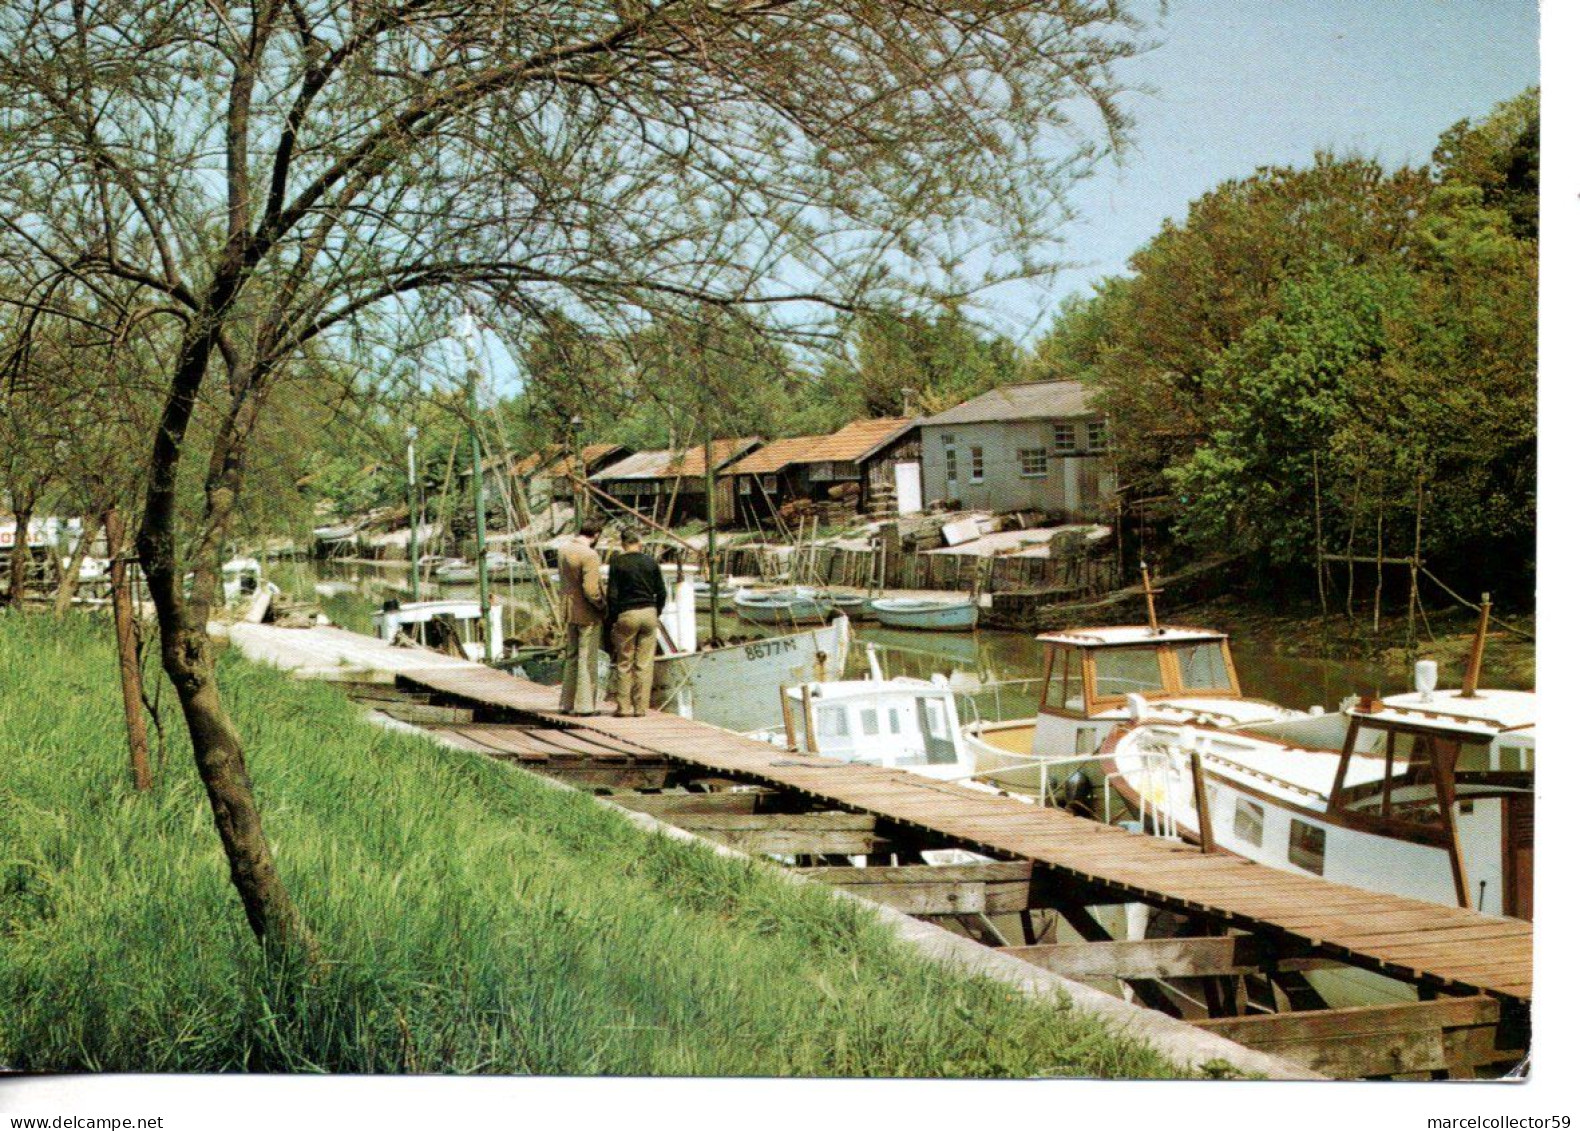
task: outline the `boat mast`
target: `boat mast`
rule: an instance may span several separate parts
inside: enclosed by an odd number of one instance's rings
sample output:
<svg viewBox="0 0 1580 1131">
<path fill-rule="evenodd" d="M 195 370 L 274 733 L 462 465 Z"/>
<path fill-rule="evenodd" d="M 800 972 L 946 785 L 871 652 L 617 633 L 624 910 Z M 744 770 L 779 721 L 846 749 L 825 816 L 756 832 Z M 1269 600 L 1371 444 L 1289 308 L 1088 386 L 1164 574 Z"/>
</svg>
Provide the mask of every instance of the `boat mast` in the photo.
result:
<svg viewBox="0 0 1580 1131">
<path fill-rule="evenodd" d="M 1475 699 L 1488 631 L 1491 605 L 1490 594 L 1484 592 L 1481 597 L 1480 612 L 1478 626 L 1469 657 L 1460 695 L 1461 698 Z"/>
<path fill-rule="evenodd" d="M 406 436 L 408 515 L 410 524 L 409 557 L 412 598 L 414 602 L 420 599 L 419 590 L 419 521 L 416 482 L 415 442 L 418 435 L 417 427 L 415 423 L 407 425 Z"/>
<path fill-rule="evenodd" d="M 709 588 L 709 606 L 710 640 L 715 647 L 719 643 L 718 620 L 718 586 L 715 572 L 716 542 L 715 487 L 711 418 L 705 413 L 704 432 L 704 475 L 706 495 L 705 508 L 707 527 L 707 540 L 706 544 L 707 564 L 706 572 Z"/>
<path fill-rule="evenodd" d="M 463 308 L 459 327 L 466 358 L 467 419 L 471 454 L 474 512 L 476 528 L 475 551 L 484 654 L 486 659 L 493 660 L 490 618 L 488 575 L 486 559 L 486 537 L 485 510 L 482 491 L 481 446 L 477 424 L 478 408 L 477 388 L 479 381 L 475 341 L 476 328 L 469 309 Z"/>
<path fill-rule="evenodd" d="M 1147 608 L 1149 627 L 1152 634 L 1158 634 L 1159 628 L 1155 607 L 1155 591 L 1151 582 L 1148 564 L 1143 560 L 1140 565 Z"/>
</svg>

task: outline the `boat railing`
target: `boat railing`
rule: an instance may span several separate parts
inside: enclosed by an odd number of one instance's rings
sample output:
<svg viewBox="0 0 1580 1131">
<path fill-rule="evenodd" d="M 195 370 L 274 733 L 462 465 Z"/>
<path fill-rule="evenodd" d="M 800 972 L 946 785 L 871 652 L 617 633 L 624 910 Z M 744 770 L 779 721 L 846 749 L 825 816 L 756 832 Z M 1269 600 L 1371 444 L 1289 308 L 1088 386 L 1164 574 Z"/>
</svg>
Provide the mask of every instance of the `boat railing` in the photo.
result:
<svg viewBox="0 0 1580 1131">
<path fill-rule="evenodd" d="M 987 768 L 976 768 L 969 772 L 941 779 L 947 781 L 977 780 L 994 778 L 1001 775 L 1018 774 L 1033 766 L 1037 767 L 1038 777 L 1037 804 L 1045 808 L 1052 804 L 1053 783 L 1050 771 L 1066 765 L 1087 764 L 1091 762 L 1091 755 L 1068 756 L 1051 758 L 1032 755 L 1021 755 L 1008 752 L 1000 752 L 1003 757 L 1014 760 L 1014 764 Z"/>
<path fill-rule="evenodd" d="M 1114 818 L 1113 803 L 1114 779 L 1121 777 L 1135 780 L 1137 800 L 1137 820 L 1142 830 L 1146 830 L 1149 810 L 1155 835 L 1172 840 L 1180 840 L 1177 815 L 1172 804 L 1173 784 L 1180 776 L 1172 747 L 1154 747 L 1134 750 L 1131 755 L 1140 762 L 1139 771 L 1116 770 L 1105 775 L 1103 784 L 1104 794 L 1104 822 L 1112 825 Z"/>
<path fill-rule="evenodd" d="M 1004 700 L 1006 691 L 1018 688 L 1040 687 L 1043 681 L 1040 677 L 1013 680 L 995 681 L 974 691 L 956 691 L 957 707 L 962 704 L 970 718 L 962 717 L 962 725 L 981 725 L 987 723 L 1008 721 L 1005 711 Z M 993 713 L 991 717 L 983 717 L 984 699 L 990 692 L 992 696 Z M 1012 707 L 1019 706 L 1012 701 Z"/>
</svg>

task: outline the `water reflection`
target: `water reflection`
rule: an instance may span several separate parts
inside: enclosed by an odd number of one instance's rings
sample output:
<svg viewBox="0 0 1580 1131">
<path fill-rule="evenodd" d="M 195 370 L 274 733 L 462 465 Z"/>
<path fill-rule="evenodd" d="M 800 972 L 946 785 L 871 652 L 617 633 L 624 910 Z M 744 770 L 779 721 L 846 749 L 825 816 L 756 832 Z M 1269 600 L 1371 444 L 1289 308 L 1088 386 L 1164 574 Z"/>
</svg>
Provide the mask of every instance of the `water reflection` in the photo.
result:
<svg viewBox="0 0 1580 1131">
<path fill-rule="evenodd" d="M 972 696 L 980 713 L 994 717 L 1025 717 L 1035 712 L 1042 677 L 1043 649 L 1033 634 L 984 630 L 969 634 L 905 631 L 859 621 L 846 675 L 857 677 L 868 672 L 867 644 L 875 647 L 885 673 L 926 679 L 942 673 L 959 693 Z M 1230 633 L 1243 693 L 1297 709 L 1317 706 L 1331 710 L 1350 694 L 1386 695 L 1406 690 L 1411 683 L 1408 665 L 1333 659 L 1286 655 L 1265 634 L 1237 632 L 1232 622 L 1207 625 Z M 381 566 L 310 561 L 279 561 L 270 564 L 269 577 L 292 597 L 314 602 L 334 623 L 357 632 L 372 632 L 372 615 L 388 597 L 409 597 L 408 575 L 402 562 Z M 498 582 L 492 588 L 506 604 L 506 635 L 514 635 L 545 619 L 545 592 L 529 582 Z M 424 583 L 422 597 L 463 597 L 475 594 L 475 585 Z M 721 615 L 721 634 L 735 638 L 759 636 L 767 630 Z M 1484 683 L 1520 686 L 1489 666 Z M 772 709 L 752 726 L 771 727 L 780 721 Z M 986 686 L 996 690 L 975 695 Z"/>
</svg>

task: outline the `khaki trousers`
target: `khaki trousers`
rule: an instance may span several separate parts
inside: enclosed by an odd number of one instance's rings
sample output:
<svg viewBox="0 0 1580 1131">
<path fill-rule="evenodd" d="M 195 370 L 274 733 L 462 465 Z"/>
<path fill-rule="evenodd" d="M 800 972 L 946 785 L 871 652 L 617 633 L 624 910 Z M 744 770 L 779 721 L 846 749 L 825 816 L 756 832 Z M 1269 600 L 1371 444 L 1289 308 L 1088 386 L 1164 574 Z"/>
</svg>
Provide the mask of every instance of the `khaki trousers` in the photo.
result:
<svg viewBox="0 0 1580 1131">
<path fill-rule="evenodd" d="M 651 699 L 654 659 L 659 621 L 657 610 L 651 606 L 622 612 L 615 621 L 612 632 L 616 670 L 616 694 L 617 714 L 624 716 L 640 716 L 646 713 Z"/>
<path fill-rule="evenodd" d="M 598 657 L 601 628 L 599 624 L 580 625 L 568 624 L 560 703 L 560 712 L 565 713 L 592 713 L 598 708 Z"/>
</svg>

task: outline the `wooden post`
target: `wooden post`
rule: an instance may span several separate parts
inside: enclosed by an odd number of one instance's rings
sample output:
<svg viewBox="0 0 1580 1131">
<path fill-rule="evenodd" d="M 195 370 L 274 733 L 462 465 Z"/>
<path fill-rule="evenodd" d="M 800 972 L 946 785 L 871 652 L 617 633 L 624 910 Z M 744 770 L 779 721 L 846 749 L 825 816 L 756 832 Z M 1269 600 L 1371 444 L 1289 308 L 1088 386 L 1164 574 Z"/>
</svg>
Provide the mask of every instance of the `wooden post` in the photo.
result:
<svg viewBox="0 0 1580 1131">
<path fill-rule="evenodd" d="M 801 687 L 803 714 L 806 731 L 806 748 L 808 752 L 816 754 L 820 752 L 814 722 L 810 685 L 804 683 Z"/>
<path fill-rule="evenodd" d="M 1475 699 L 1477 690 L 1490 618 L 1490 594 L 1482 593 L 1480 614 L 1477 631 L 1472 646 L 1462 686 L 1460 698 Z"/>
<path fill-rule="evenodd" d="M 794 717 L 787 686 L 781 684 L 780 691 L 780 699 L 787 740 L 787 750 L 794 751 L 799 749 Z"/>
<path fill-rule="evenodd" d="M 1320 604 L 1324 618 L 1328 614 L 1327 596 L 1324 578 L 1325 564 L 1323 554 L 1321 489 L 1320 470 L 1317 452 L 1314 448 L 1312 453 L 1313 473 L 1313 487 L 1315 511 L 1315 529 L 1317 586 Z"/>
<path fill-rule="evenodd" d="M 1374 595 L 1374 607 L 1373 630 L 1374 636 L 1380 632 L 1380 610 L 1383 586 L 1383 515 L 1380 503 L 1377 518 L 1376 559 L 1376 585 Z"/>
<path fill-rule="evenodd" d="M 136 790 L 145 791 L 153 788 L 145 720 L 143 715 L 141 674 L 136 653 L 134 613 L 128 582 L 124 528 L 118 512 L 112 508 L 104 514 L 104 525 L 111 560 L 110 584 L 119 658 L 120 678 L 133 782 Z"/>
<path fill-rule="evenodd" d="M 1159 629 L 1155 608 L 1154 591 L 1151 582 L 1149 568 L 1146 562 L 1142 561 L 1140 566 L 1146 600 L 1149 626 L 1152 633 L 1156 634 Z"/>
<path fill-rule="evenodd" d="M 1200 749 L 1193 743 L 1190 752 L 1190 758 L 1195 804 L 1197 812 L 1201 852 L 1207 854 L 1216 851 Z"/>
</svg>

